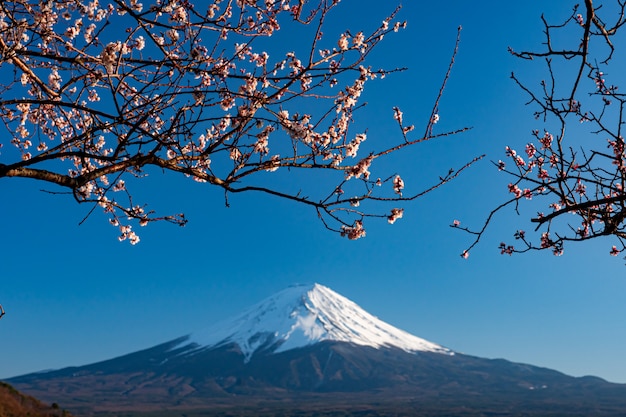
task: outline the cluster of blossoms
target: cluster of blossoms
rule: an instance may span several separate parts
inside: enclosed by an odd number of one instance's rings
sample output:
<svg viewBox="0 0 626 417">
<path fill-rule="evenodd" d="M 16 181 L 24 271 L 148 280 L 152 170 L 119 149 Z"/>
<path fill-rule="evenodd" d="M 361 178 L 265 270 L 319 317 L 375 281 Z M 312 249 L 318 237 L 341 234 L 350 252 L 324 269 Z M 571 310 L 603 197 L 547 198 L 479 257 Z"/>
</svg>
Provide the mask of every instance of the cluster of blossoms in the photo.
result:
<svg viewBox="0 0 626 417">
<path fill-rule="evenodd" d="M 404 182 L 400 176 L 396 175 L 393 180 L 393 188 L 395 193 L 399 195 L 402 195 L 402 191 L 404 188 Z"/>
<path fill-rule="evenodd" d="M 553 241 L 550 237 L 550 232 L 544 232 L 541 236 L 541 248 L 543 249 L 552 248 L 552 251 L 555 256 L 560 256 L 563 254 L 563 250 L 562 243 Z"/>
<path fill-rule="evenodd" d="M 504 254 L 512 255 L 512 254 L 514 251 L 514 246 L 505 244 L 504 242 L 501 242 L 499 248 L 501 252 L 499 253 Z"/>
<path fill-rule="evenodd" d="M 584 26 L 585 21 L 582 15 L 583 14 L 577 13 L 575 17 L 575 21 L 581 26 Z"/>
<path fill-rule="evenodd" d="M 394 115 L 394 119 L 401 125 L 402 125 L 403 119 L 403 112 L 397 107 L 393 107 Z"/>
<path fill-rule="evenodd" d="M 402 218 L 403 216 L 404 211 L 403 209 L 393 208 L 390 215 L 388 217 L 388 223 L 391 224 L 395 223 L 396 220 Z"/>
<path fill-rule="evenodd" d="M 516 184 L 509 183 L 508 188 L 509 192 L 514 194 L 516 199 L 518 199 L 522 197 L 522 196 L 529 200 L 532 199 L 532 195 L 533 195 L 531 190 L 527 188 L 523 189 L 523 190 Z"/>
<path fill-rule="evenodd" d="M 598 92 L 602 97 L 603 103 L 607 106 L 611 104 L 611 96 L 617 93 L 618 87 L 613 85 L 607 85 L 606 81 L 604 77 L 604 72 L 597 70 L 593 78 Z"/>
<path fill-rule="evenodd" d="M 349 170 L 346 171 L 346 179 L 348 180 L 354 177 L 359 179 L 362 175 L 365 180 L 369 179 L 370 173 L 369 169 L 371 164 L 372 164 L 373 158 L 371 155 L 359 161 L 356 165 L 352 166 Z"/>
<path fill-rule="evenodd" d="M 468 250 L 472 249 L 479 241 L 496 213 L 507 207 L 513 207 L 519 215 L 521 205 L 542 205 L 546 212 L 539 211 L 530 219 L 537 234 L 532 239 L 519 229 L 514 235 L 518 243 L 514 246 L 503 242 L 498 246 L 502 254 L 522 253 L 532 250 L 547 250 L 558 256 L 562 254 L 565 242 L 580 242 L 595 238 L 611 237 L 620 243 L 611 247 L 609 253 L 614 257 L 626 250 L 626 157 L 623 130 L 626 100 L 615 85 L 610 84 L 603 69 L 610 68 L 617 47 L 607 35 L 622 30 L 622 20 L 612 25 L 598 15 L 614 13 L 623 17 L 626 7 L 622 2 L 611 2 L 598 6 L 589 1 L 584 3 L 585 13 L 580 13 L 577 5 L 565 23 L 551 24 L 543 20 L 546 49 L 535 52 L 517 52 L 510 49 L 512 55 L 518 58 L 545 62 L 547 74 L 536 89 L 527 85 L 513 72 L 512 78 L 530 98 L 528 104 L 535 106 L 534 117 L 546 123 L 546 130 L 532 132 L 533 140 L 525 145 L 524 152 L 518 152 L 508 145 L 505 149 L 505 158 L 494 163 L 497 169 L 513 177 L 508 183 L 507 192 L 513 196 L 490 212 L 482 229 L 476 231 L 460 226 L 456 221 L 452 226 L 470 233 L 475 237 Z M 562 48 L 555 46 L 556 32 L 559 32 L 559 43 L 566 42 Z M 579 98 L 585 97 L 584 107 Z"/>
<path fill-rule="evenodd" d="M 374 159 L 410 145 L 405 136 L 413 127 L 402 128 L 404 143 L 384 144 L 368 155 L 360 153 L 367 134 L 349 135 L 349 127 L 367 82 L 386 75 L 386 70 L 374 70 L 365 63 L 370 51 L 388 34 L 406 26 L 406 22 L 393 22 L 393 14 L 371 33 L 345 31 L 338 39 L 326 39 L 321 31 L 308 50 L 295 41 L 293 49 L 281 54 L 277 48 L 257 50 L 255 38 L 269 36 L 282 28 L 280 23 L 296 25 L 313 23 L 321 27 L 327 15 L 340 2 L 248 1 L 225 2 L 214 0 L 203 6 L 180 0 L 164 0 L 148 7 L 137 0 L 119 1 L 105 5 L 96 0 L 28 3 L 14 2 L 12 8 L 0 7 L 0 69 L 9 81 L 2 88 L 0 114 L 17 162 L 3 166 L 2 175 L 37 178 L 70 188 L 78 201 L 98 204 L 121 233 L 119 239 L 135 244 L 139 242 L 130 222 L 144 225 L 153 220 L 166 220 L 183 226 L 187 220 L 181 215 L 159 217 L 132 204 L 131 183 L 143 177 L 145 167 L 152 166 L 223 188 L 227 193 L 246 189 L 248 177 L 285 167 L 337 172 L 336 183 L 350 182 L 359 188 L 356 199 L 330 193 L 339 197 L 331 202 L 322 195 L 315 209 L 336 224 L 332 229 L 353 240 L 365 236 L 362 219 L 369 216 L 386 218 L 390 224 L 401 218 L 404 210 L 397 208 L 377 214 L 352 210 L 361 220 L 343 219 L 344 208 L 371 198 L 374 182 L 369 179 Z M 299 185 L 281 187 L 290 182 L 271 183 L 254 189 L 309 204 L 314 199 L 303 195 Z M 380 200 L 402 201 L 403 179 L 395 175 L 391 189 L 378 189 L 390 196 Z M 402 111 L 395 110 L 394 118 L 402 125 Z M 59 168 L 52 173 L 39 166 Z M 306 3 L 308 16 L 301 15 Z M 436 123 L 439 116 L 435 114 L 430 123 Z M 310 110 L 299 113 L 295 107 Z M 313 58 L 317 49 L 321 58 Z"/>
<path fill-rule="evenodd" d="M 626 174 L 626 165 L 625 144 L 624 139 L 620 136 L 613 140 L 608 138 L 608 146 L 612 149 L 614 156 L 614 160 L 613 158 L 612 164 L 617 166 L 617 167 L 621 172 Z"/>
<path fill-rule="evenodd" d="M 127 226 L 120 226 L 121 235 L 118 237 L 119 241 L 123 241 L 127 239 L 128 239 L 131 244 L 133 245 L 137 244 L 140 240 L 140 239 L 135 233 L 130 225 L 125 225 Z"/>
<path fill-rule="evenodd" d="M 593 183 L 596 194 L 593 198 L 601 200 L 615 198 L 619 199 L 622 187 L 620 182 L 610 182 L 607 187 L 610 193 L 597 186 L 598 176 L 592 174 L 593 170 L 588 161 L 582 166 L 576 162 L 574 152 L 569 160 L 565 160 L 565 155 L 558 149 L 553 146 L 554 136 L 546 131 L 541 134 L 537 131 L 533 131 L 533 135 L 538 140 L 539 148 L 532 142 L 525 146 L 526 161 L 513 149 L 507 146 L 505 150 L 506 156 L 513 161 L 514 170 L 507 171 L 519 180 L 515 183 L 508 183 L 508 190 L 517 201 L 523 197 L 530 200 L 535 195 L 545 195 L 562 189 L 563 193 L 555 193 L 558 197 L 558 201 L 553 201 L 547 204 L 553 210 L 548 218 L 542 214 L 538 216 L 536 221 L 540 223 L 567 211 L 580 214 L 581 226 L 576 229 L 576 237 L 587 238 L 592 234 L 592 227 L 595 222 L 606 223 L 606 213 L 613 213 L 616 209 L 615 204 L 588 204 L 591 198 L 588 194 L 588 183 Z M 613 152 L 611 163 L 624 173 L 624 142 L 622 137 L 607 140 Z M 552 248 L 554 255 L 560 256 L 563 252 L 563 238 L 556 241 L 551 240 L 547 231 L 541 237 L 539 249 Z M 500 247 L 501 253 L 511 254 L 514 247 L 503 244 Z M 499 170 L 506 170 L 506 162 L 498 161 L 497 166 Z M 517 184 L 522 183 L 531 184 L 533 188 L 522 188 Z M 525 241 L 528 248 L 533 246 Z M 577 209 L 580 205 L 585 209 Z"/>
<path fill-rule="evenodd" d="M 361 220 L 357 220 L 354 222 L 354 226 L 342 226 L 341 235 L 346 237 L 351 240 L 355 240 L 360 238 L 365 237 L 366 233 L 363 227 L 363 223 Z"/>
</svg>

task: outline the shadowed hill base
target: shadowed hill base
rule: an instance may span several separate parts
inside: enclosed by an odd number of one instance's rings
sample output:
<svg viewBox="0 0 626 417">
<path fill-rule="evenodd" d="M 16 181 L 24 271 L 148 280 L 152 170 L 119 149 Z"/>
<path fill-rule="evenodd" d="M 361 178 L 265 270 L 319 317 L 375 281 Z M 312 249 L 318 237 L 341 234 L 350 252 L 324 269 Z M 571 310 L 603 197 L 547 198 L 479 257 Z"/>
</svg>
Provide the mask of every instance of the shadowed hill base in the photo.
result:
<svg viewBox="0 0 626 417">
<path fill-rule="evenodd" d="M 8 384 L 0 382 L 0 417 L 23 417 L 27 416 L 32 417 L 71 417 L 71 414 L 61 409 L 55 404 L 50 406 L 43 403 L 34 398 L 21 393 Z"/>
</svg>

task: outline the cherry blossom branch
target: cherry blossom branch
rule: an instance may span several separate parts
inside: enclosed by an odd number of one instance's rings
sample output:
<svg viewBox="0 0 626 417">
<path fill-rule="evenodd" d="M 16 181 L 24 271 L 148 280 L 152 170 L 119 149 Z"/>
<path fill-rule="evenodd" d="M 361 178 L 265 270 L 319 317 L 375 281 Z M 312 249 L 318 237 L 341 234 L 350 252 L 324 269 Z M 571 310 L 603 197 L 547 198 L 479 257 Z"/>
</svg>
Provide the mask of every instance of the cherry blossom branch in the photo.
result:
<svg viewBox="0 0 626 417">
<path fill-rule="evenodd" d="M 617 92 L 617 86 L 607 83 L 603 69 L 610 67 L 615 48 L 610 39 L 625 23 L 626 2 L 618 0 L 612 5 L 595 6 L 592 0 L 585 0 L 585 16 L 575 9 L 563 24 L 551 25 L 543 18 L 547 51 L 518 53 L 510 49 L 513 55 L 523 59 L 544 58 L 549 78 L 540 83 L 539 93 L 525 84 L 514 74 L 511 79 L 530 97 L 529 104 L 539 108 L 534 113 L 535 118 L 544 122 L 548 126 L 541 131 L 537 129 L 532 132 L 533 140 L 525 145 L 524 152 L 519 153 L 511 147 L 506 146 L 506 156 L 513 168 L 507 169 L 504 160 L 494 163 L 500 171 L 513 177 L 507 188 L 513 197 L 490 212 L 482 228 L 477 231 L 464 227 L 456 219 L 452 226 L 474 235 L 473 241 L 463 253 L 465 258 L 481 238 L 496 214 L 514 203 L 517 214 L 520 204 L 536 206 L 542 203 L 550 210 L 545 215 L 540 206 L 535 217 L 530 218 L 538 235 L 535 239 L 521 229 L 513 234 L 519 245 L 512 245 L 502 242 L 499 247 L 502 254 L 522 253 L 532 250 L 551 250 L 554 255 L 562 255 L 566 242 L 581 242 L 600 237 L 611 237 L 614 243 L 608 253 L 615 256 L 626 250 L 626 157 L 622 128 L 626 103 L 624 95 Z M 579 39 L 571 39 L 576 48 L 553 49 L 552 43 L 554 31 L 572 30 L 578 26 L 583 29 Z M 574 61 L 570 73 L 562 66 L 555 66 L 552 60 Z M 613 26 L 607 26 L 598 14 L 618 16 Z M 585 81 L 589 85 L 584 106 L 579 98 Z M 599 141 L 610 151 L 604 151 L 598 141 L 599 134 L 603 140 Z"/>
<path fill-rule="evenodd" d="M 365 236 L 364 218 L 386 218 L 391 224 L 401 217 L 402 209 L 385 205 L 416 199 L 450 181 L 481 157 L 450 171 L 425 191 L 408 193 L 400 174 L 381 173 L 386 180 L 370 180 L 370 171 L 379 158 L 402 151 L 421 142 L 462 133 L 469 128 L 434 134 L 440 104 L 460 43 L 460 27 L 450 63 L 428 119 L 426 135 L 412 138 L 413 126 L 404 126 L 399 108 L 394 115 L 401 128 L 397 141 L 368 139 L 367 132 L 352 132 L 352 126 L 363 104 L 359 101 L 367 85 L 404 68 L 373 68 L 370 53 L 383 39 L 404 28 L 407 22 L 396 20 L 399 6 L 370 33 L 345 31 L 333 39 L 323 33 L 326 20 L 340 2 L 327 0 L 255 2 L 164 2 L 147 8 L 135 0 L 116 0 L 106 7 L 94 1 L 77 8 L 72 2 L 0 2 L 0 118 L 2 122 L 0 180 L 22 176 L 66 188 L 78 203 L 92 205 L 81 224 L 99 207 L 120 232 L 119 239 L 135 244 L 140 240 L 131 226 L 163 220 L 184 226 L 187 220 L 182 214 L 160 216 L 143 204 L 136 204 L 128 184 L 137 184 L 150 166 L 224 189 L 228 205 L 228 193 L 261 192 L 313 207 L 326 228 L 353 239 Z M 308 45 L 271 45 L 268 51 L 260 47 L 272 34 L 285 27 L 295 32 L 310 25 Z M 328 182 L 328 175 L 302 183 L 276 182 L 272 176 L 288 176 L 300 169 L 336 175 Z M 359 149 L 365 140 L 375 143 L 366 156 Z M 130 28 L 121 34 L 117 28 Z"/>
</svg>

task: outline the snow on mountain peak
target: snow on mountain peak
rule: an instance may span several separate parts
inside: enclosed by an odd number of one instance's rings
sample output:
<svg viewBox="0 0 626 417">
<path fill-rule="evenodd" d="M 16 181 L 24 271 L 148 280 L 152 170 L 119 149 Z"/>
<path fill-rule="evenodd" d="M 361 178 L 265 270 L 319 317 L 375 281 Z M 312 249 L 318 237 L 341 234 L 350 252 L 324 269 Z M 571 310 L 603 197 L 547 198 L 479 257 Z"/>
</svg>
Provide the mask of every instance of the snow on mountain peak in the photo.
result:
<svg viewBox="0 0 626 417">
<path fill-rule="evenodd" d="M 339 341 L 377 348 L 386 347 L 394 347 L 410 352 L 425 351 L 452 354 L 450 350 L 410 334 L 394 327 L 369 314 L 355 303 L 320 284 L 292 286 L 269 297 L 235 317 L 216 324 L 196 333 L 190 335 L 184 344 L 196 344 L 200 349 L 220 346 L 231 343 L 237 343 L 244 355 L 247 362 L 258 349 L 280 352 L 324 341 Z"/>
</svg>

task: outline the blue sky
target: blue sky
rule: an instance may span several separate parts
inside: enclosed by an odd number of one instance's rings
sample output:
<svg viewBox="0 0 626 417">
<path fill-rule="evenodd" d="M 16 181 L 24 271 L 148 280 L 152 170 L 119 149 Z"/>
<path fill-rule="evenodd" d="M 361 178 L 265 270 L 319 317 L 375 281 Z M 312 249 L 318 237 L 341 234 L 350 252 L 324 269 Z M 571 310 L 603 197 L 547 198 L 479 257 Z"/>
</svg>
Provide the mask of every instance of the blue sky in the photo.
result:
<svg viewBox="0 0 626 417">
<path fill-rule="evenodd" d="M 559 20 L 568 16 L 574 1 L 531 1 L 520 4 L 496 1 L 472 2 L 460 1 L 438 2 L 411 1 L 403 6 L 400 17 L 409 21 L 406 30 L 383 41 L 373 58 L 375 66 L 407 66 L 410 70 L 367 85 L 364 100 L 369 102 L 356 125 L 368 128 L 368 142 L 398 134 L 391 107 L 400 106 L 406 121 L 422 126 L 428 116 L 452 51 L 457 26 L 463 25 L 461 50 L 440 109 L 440 131 L 472 125 L 469 133 L 424 144 L 387 163 L 403 175 L 408 191 L 425 188 L 451 167 L 459 167 L 475 156 L 486 152 L 487 158 L 448 186 L 405 206 L 405 216 L 394 225 L 369 221 L 366 238 L 353 242 L 326 231 L 311 209 L 259 194 L 231 196 L 231 208 L 225 208 L 221 191 L 170 175 L 152 174 L 134 196 L 164 214 L 184 211 L 190 223 L 184 228 L 159 223 L 140 230 L 141 242 L 135 246 L 117 242 L 117 232 L 98 211 L 78 227 L 90 207 L 75 205 L 69 198 L 40 192 L 43 185 L 31 180 L 0 179 L 2 231 L 0 259 L 0 301 L 8 312 L 0 322 L 0 379 L 43 369 L 86 364 L 151 346 L 207 326 L 227 317 L 293 283 L 318 282 L 327 285 L 385 321 L 421 337 L 471 355 L 512 360 L 553 368 L 575 376 L 591 374 L 626 383 L 626 271 L 623 259 L 609 256 L 610 240 L 569 247 L 558 259 L 547 252 L 503 257 L 496 248 L 518 228 L 529 228 L 527 219 L 510 211 L 501 213 L 467 261 L 458 257 L 471 238 L 447 226 L 456 218 L 471 226 L 480 226 L 490 210 L 508 197 L 508 179 L 488 162 L 503 158 L 505 145 L 521 147 L 530 140 L 530 130 L 541 127 L 524 104 L 527 99 L 509 78 L 511 70 L 530 79 L 543 74 L 544 66 L 512 59 L 506 48 L 527 49 L 538 47 L 542 39 L 540 15 Z M 358 29 L 364 25 L 377 25 L 394 6 L 379 7 L 380 1 L 342 0 L 330 30 Z"/>
</svg>

